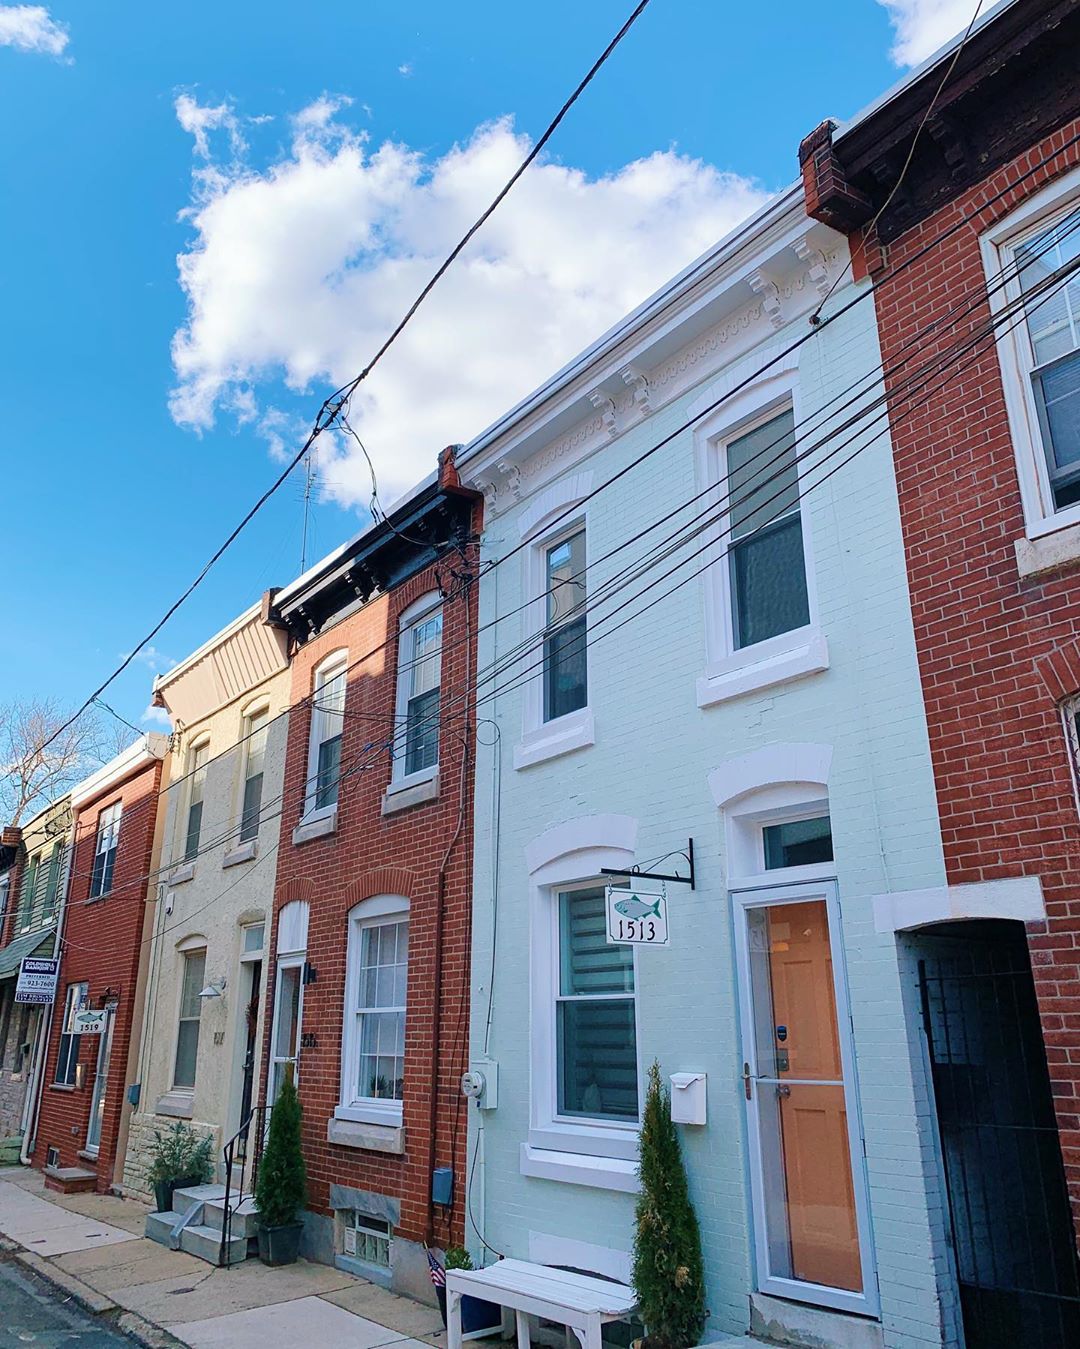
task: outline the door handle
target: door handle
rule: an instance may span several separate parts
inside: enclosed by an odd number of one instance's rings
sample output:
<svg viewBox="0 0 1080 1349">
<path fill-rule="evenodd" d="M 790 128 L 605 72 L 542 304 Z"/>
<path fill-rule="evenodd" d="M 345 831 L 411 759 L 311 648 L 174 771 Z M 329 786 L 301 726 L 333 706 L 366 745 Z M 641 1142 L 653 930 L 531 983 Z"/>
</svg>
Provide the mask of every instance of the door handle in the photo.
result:
<svg viewBox="0 0 1080 1349">
<path fill-rule="evenodd" d="M 776 1087 L 776 1093 L 778 1098 L 788 1098 L 791 1094 L 791 1087 L 785 1084 L 781 1084 Z"/>
<path fill-rule="evenodd" d="M 752 1083 L 753 1079 L 748 1062 L 744 1062 L 743 1067 L 742 1075 L 745 1097 L 748 1102 L 752 1099 Z"/>
</svg>

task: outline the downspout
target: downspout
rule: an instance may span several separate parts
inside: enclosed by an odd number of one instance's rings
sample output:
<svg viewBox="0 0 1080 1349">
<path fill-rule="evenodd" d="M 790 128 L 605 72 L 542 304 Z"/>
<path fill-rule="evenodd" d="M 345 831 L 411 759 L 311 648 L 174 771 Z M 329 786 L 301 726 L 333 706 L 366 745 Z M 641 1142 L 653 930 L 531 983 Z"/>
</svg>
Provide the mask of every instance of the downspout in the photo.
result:
<svg viewBox="0 0 1080 1349">
<path fill-rule="evenodd" d="M 44 1085 L 46 1063 L 56 998 L 55 992 L 53 1002 L 49 1004 L 39 1023 L 33 1078 L 28 1095 L 31 1104 L 23 1134 L 23 1143 L 20 1153 L 20 1163 L 29 1166 L 36 1146 L 36 1134 Z M 61 975 L 63 963 L 62 937 L 66 918 L 76 851 L 76 829 L 75 812 L 73 807 L 69 855 L 66 863 L 63 890 L 59 905 L 54 949 L 58 960 L 57 991 L 62 986 Z"/>
</svg>

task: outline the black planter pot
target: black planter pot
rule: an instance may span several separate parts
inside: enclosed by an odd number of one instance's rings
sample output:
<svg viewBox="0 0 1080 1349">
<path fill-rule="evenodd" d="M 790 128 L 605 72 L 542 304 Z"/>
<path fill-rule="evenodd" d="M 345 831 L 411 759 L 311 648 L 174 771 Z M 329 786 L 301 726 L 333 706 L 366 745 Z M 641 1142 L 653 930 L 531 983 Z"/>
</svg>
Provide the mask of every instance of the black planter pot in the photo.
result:
<svg viewBox="0 0 1080 1349">
<path fill-rule="evenodd" d="M 469 1295 L 463 1295 L 461 1301 L 461 1318 L 463 1335 L 501 1330 L 502 1322 L 502 1309 L 498 1304 Z M 447 1325 L 447 1302 L 446 1287 L 437 1285 L 436 1292 L 444 1327 Z"/>
<path fill-rule="evenodd" d="M 271 1266 L 280 1266 L 290 1264 L 297 1260 L 304 1226 L 302 1222 L 278 1226 L 258 1226 L 258 1251 L 260 1260 L 265 1264 Z"/>
<path fill-rule="evenodd" d="M 155 1182 L 153 1188 L 158 1212 L 167 1212 L 172 1210 L 173 1197 L 176 1190 L 188 1188 L 203 1184 L 199 1177 L 187 1177 Z"/>
</svg>

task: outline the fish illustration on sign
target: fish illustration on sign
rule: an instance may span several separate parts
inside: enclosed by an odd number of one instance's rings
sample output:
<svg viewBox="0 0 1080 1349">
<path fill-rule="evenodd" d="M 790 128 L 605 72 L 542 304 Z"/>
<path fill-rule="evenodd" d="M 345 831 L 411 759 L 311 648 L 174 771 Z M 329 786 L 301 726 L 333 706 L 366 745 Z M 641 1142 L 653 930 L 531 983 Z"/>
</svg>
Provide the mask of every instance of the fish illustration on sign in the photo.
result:
<svg viewBox="0 0 1080 1349">
<path fill-rule="evenodd" d="M 648 905 L 634 894 L 629 897 L 615 902 L 614 907 L 616 911 L 628 919 L 635 920 L 650 916 L 659 918 L 662 899 L 658 897 L 654 905 Z"/>
</svg>

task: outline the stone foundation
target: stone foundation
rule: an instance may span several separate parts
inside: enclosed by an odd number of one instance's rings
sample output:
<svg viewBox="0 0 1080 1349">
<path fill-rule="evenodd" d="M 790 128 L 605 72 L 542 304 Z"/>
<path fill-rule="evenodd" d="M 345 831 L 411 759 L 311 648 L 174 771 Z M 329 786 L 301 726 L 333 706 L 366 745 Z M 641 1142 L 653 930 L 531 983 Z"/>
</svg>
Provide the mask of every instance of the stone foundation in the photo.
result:
<svg viewBox="0 0 1080 1349">
<path fill-rule="evenodd" d="M 152 1163 L 156 1132 L 164 1133 L 177 1122 L 173 1119 L 141 1111 L 132 1117 L 123 1174 L 123 1186 L 124 1190 L 140 1197 L 152 1197 L 152 1185 L 147 1178 Z M 215 1180 L 220 1172 L 220 1129 L 217 1124 L 192 1120 L 184 1122 L 201 1136 L 210 1135 L 214 1140 Z"/>
</svg>

